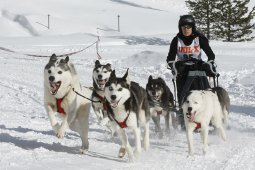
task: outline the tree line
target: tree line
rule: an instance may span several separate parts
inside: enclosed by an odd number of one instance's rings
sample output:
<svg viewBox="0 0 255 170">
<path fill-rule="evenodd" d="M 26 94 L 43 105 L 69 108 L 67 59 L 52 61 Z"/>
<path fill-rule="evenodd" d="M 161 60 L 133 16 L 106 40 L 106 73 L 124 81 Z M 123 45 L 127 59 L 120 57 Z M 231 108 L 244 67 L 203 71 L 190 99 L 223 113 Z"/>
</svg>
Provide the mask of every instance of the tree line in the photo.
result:
<svg viewBox="0 0 255 170">
<path fill-rule="evenodd" d="M 205 34 L 208 39 L 213 39 L 226 41 L 230 42 L 245 41 L 249 41 L 253 39 L 252 33 L 254 30 L 254 24 L 252 21 L 255 15 L 255 5 L 250 11 L 247 6 L 251 0 L 186 0 L 186 4 L 196 21 L 197 29 Z"/>
</svg>

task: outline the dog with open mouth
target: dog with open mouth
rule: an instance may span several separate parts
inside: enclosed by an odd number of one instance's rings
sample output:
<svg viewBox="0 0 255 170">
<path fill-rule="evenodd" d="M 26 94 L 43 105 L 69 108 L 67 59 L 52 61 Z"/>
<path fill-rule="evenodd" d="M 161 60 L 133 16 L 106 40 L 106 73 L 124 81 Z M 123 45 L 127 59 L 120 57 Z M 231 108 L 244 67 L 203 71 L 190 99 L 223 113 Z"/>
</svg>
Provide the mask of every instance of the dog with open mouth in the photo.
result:
<svg viewBox="0 0 255 170">
<path fill-rule="evenodd" d="M 107 63 L 108 64 L 101 64 L 99 60 L 96 60 L 92 75 L 93 77 L 93 84 L 92 103 L 92 107 L 96 115 L 98 122 L 100 125 L 108 127 L 108 128 L 111 132 L 112 136 L 114 136 L 115 132 L 115 131 L 111 124 L 111 121 L 108 116 L 108 110 L 106 104 L 106 100 L 104 92 L 106 83 L 109 79 L 110 75 L 112 71 L 111 64 Z"/>
<path fill-rule="evenodd" d="M 123 157 L 126 151 L 128 155 L 130 163 L 140 156 L 142 150 L 141 145 L 141 127 L 144 127 L 143 146 L 146 151 L 149 147 L 149 124 L 150 116 L 149 105 L 145 89 L 141 87 L 138 83 L 129 80 L 129 74 L 128 69 L 123 77 L 116 77 L 115 70 L 113 70 L 108 81 L 105 86 L 105 95 L 107 102 L 107 106 L 109 109 L 110 117 L 113 121 L 118 135 L 120 139 L 122 144 L 119 153 L 119 157 Z M 126 128 L 132 129 L 135 137 L 135 141 L 136 145 L 135 152 L 133 152 L 132 148 L 129 143 L 127 134 L 126 133 Z"/>
<path fill-rule="evenodd" d="M 165 132 L 168 133 L 170 132 L 169 119 L 171 114 L 172 125 L 175 130 L 177 127 L 177 123 L 176 114 L 173 110 L 174 106 L 174 98 L 172 93 L 169 88 L 161 77 L 154 78 L 150 75 L 148 79 L 148 81 L 146 85 L 146 90 L 149 102 L 152 119 L 155 125 L 155 130 L 158 135 L 159 133 L 159 137 L 162 138 L 163 136 L 163 132 L 160 125 L 160 115 L 164 116 L 165 122 Z"/>
<path fill-rule="evenodd" d="M 62 58 L 58 58 L 54 53 L 50 58 L 44 69 L 44 105 L 50 121 L 52 127 L 56 134 L 57 138 L 63 138 L 67 129 L 68 128 L 79 133 L 82 143 L 81 149 L 81 153 L 85 153 L 88 149 L 89 145 L 88 140 L 88 135 L 89 123 L 88 123 L 91 104 L 89 100 L 85 99 L 76 93 L 73 91 L 75 91 L 84 96 L 91 97 L 92 92 L 90 89 L 81 87 L 78 76 L 73 64 L 69 61 L 69 57 L 67 55 L 64 59 Z M 59 122 L 55 114 L 59 114 L 63 122 Z"/>
<path fill-rule="evenodd" d="M 193 156 L 194 154 L 193 137 L 193 131 L 197 129 L 200 132 L 203 145 L 203 152 L 205 155 L 208 149 L 208 141 L 209 123 L 211 122 L 214 127 L 216 128 L 219 133 L 220 137 L 225 141 L 226 140 L 226 136 L 225 129 L 223 125 L 223 118 L 224 114 L 216 92 L 212 90 L 193 90 L 189 92 L 188 92 L 184 98 L 183 100 L 182 107 L 186 129 L 187 138 L 189 151 L 189 156 Z"/>
</svg>

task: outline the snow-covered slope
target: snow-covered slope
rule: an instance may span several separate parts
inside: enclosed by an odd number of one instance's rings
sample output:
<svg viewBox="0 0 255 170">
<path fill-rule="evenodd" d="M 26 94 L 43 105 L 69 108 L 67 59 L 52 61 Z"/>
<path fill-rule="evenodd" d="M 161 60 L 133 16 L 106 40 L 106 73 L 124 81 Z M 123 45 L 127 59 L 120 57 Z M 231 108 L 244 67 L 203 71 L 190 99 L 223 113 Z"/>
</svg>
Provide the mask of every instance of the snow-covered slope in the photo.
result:
<svg viewBox="0 0 255 170">
<path fill-rule="evenodd" d="M 22 4 L 19 0 L 6 1 L 8 0 L 2 0 L 0 3 L 0 8 L 2 12 L 0 23 L 2 32 L 1 30 L 0 36 L 17 36 L 15 35 L 26 36 L 31 35 L 30 31 L 21 26 L 20 23 L 13 21 L 10 17 L 6 17 L 5 12 L 14 17 L 20 15 L 26 18 L 35 30 L 41 35 L 63 34 L 80 33 L 96 33 L 99 31 L 105 32 L 118 30 L 118 15 L 120 15 L 120 29 L 122 33 L 127 34 L 139 35 L 175 32 L 178 27 L 172 27 L 172 25 L 176 25 L 178 19 L 177 15 L 188 12 L 182 0 L 176 2 L 173 0 L 168 1 L 164 0 L 156 1 L 152 0 L 148 1 L 120 0 L 74 0 L 71 2 L 68 0 L 46 0 L 48 1 L 40 0 L 35 1 L 33 0 L 24 0 Z M 50 29 L 40 25 L 41 24 L 48 26 L 47 15 L 50 14 Z"/>
</svg>

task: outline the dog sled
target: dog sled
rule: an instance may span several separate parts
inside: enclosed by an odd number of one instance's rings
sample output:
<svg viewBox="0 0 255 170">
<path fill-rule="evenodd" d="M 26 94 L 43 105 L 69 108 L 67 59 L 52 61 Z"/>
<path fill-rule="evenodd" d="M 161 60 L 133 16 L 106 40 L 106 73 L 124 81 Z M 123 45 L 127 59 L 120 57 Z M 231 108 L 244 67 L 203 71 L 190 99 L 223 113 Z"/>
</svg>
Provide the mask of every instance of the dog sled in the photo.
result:
<svg viewBox="0 0 255 170">
<path fill-rule="evenodd" d="M 219 75 L 216 71 L 216 67 L 212 61 L 206 62 L 205 62 L 201 60 L 191 59 L 192 60 L 182 61 L 177 61 L 175 64 L 176 69 L 176 73 L 181 74 L 178 76 L 185 76 L 183 77 L 187 79 L 186 80 L 182 88 L 182 91 L 180 95 L 180 99 L 179 103 L 182 103 L 182 101 L 187 92 L 191 90 L 204 90 L 209 88 L 213 88 L 210 86 L 209 79 L 213 77 L 214 83 L 214 87 L 218 86 L 218 79 Z M 217 83 L 216 81 L 217 78 Z"/>
<path fill-rule="evenodd" d="M 216 66 L 213 61 L 203 62 L 205 61 L 194 59 L 188 59 L 190 60 L 180 61 L 175 61 L 172 63 L 173 65 L 172 71 L 174 76 L 172 80 L 174 85 L 174 94 L 175 102 L 174 107 L 176 111 L 177 115 L 179 115 L 179 123 L 181 124 L 182 128 L 184 128 L 183 115 L 181 109 L 181 105 L 183 101 L 184 98 L 189 91 L 194 90 L 205 90 L 211 88 L 209 81 L 210 78 L 214 78 L 213 79 L 214 88 L 218 86 L 218 79 L 219 75 L 216 71 Z M 181 90 L 179 88 L 178 92 L 178 96 L 177 98 L 176 89 L 176 79 L 177 75 L 183 79 L 184 80 L 185 80 Z"/>
</svg>

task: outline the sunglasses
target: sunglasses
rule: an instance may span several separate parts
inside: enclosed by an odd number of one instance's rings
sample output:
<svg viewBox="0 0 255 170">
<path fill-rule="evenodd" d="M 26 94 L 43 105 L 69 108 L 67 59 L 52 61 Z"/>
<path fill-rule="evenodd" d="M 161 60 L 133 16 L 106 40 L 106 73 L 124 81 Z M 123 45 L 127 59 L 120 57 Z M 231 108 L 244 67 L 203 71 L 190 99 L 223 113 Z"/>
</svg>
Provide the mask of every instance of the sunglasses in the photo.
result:
<svg viewBox="0 0 255 170">
<path fill-rule="evenodd" d="M 180 27 L 183 29 L 191 29 L 192 27 L 188 25 L 185 25 Z"/>
</svg>

